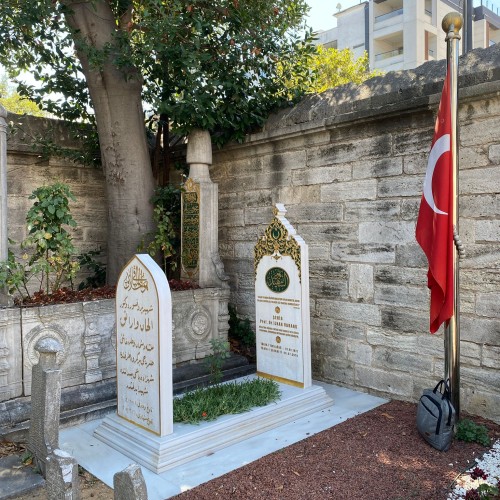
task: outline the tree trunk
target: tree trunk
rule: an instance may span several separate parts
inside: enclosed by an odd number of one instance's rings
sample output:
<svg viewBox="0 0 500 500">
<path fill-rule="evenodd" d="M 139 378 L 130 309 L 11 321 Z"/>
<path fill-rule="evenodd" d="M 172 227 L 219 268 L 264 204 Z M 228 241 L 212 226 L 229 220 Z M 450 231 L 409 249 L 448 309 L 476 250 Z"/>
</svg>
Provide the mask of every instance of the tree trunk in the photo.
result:
<svg viewBox="0 0 500 500">
<path fill-rule="evenodd" d="M 107 283 L 115 284 L 122 268 L 137 250 L 139 244 L 146 234 L 154 229 L 150 199 L 154 190 L 154 184 L 147 144 L 141 97 L 142 79 L 135 67 L 116 68 L 113 62 L 113 49 L 100 68 L 89 63 L 87 52 L 82 46 L 81 41 L 100 51 L 105 46 L 112 47 L 116 44 L 113 35 L 116 31 L 115 19 L 107 1 L 102 0 L 76 1 L 66 0 L 70 12 L 66 14 L 66 19 L 73 31 L 78 56 L 81 62 L 94 108 L 106 183 L 108 210 L 107 265 Z"/>
</svg>

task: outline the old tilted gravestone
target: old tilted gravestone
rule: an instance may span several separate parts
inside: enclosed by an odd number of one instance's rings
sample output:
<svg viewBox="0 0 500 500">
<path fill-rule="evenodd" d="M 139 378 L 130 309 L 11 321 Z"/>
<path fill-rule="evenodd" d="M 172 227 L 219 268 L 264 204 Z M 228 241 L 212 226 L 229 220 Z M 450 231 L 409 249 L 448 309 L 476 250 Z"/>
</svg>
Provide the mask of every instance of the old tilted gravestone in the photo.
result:
<svg viewBox="0 0 500 500">
<path fill-rule="evenodd" d="M 171 357 L 172 335 L 170 294 L 166 277 L 156 263 L 148 255 L 136 255 L 123 270 L 118 282 L 116 303 L 118 376 L 118 414 L 107 416 L 94 432 L 94 436 L 98 439 L 156 473 L 160 473 L 238 442 L 331 405 L 332 401 L 322 388 L 315 386 L 284 389 L 281 400 L 268 406 L 255 408 L 244 414 L 226 415 L 212 422 L 203 422 L 199 425 L 174 424 L 172 433 L 172 368 Z M 90 471 L 99 476 L 99 471 Z"/>
<path fill-rule="evenodd" d="M 35 346 L 35 350 L 39 356 L 39 361 L 32 369 L 32 390 L 31 403 L 32 407 L 28 440 L 28 448 L 34 455 L 36 463 L 45 478 L 47 458 L 59 445 L 59 425 L 61 390 L 61 370 L 57 364 L 57 355 L 63 348 L 61 344 L 53 338 L 47 337 L 39 340 Z"/>
<path fill-rule="evenodd" d="M 49 500 L 78 500 L 81 498 L 79 486 L 78 465 L 76 461 L 71 455 L 60 449 L 56 449 L 48 456 L 46 466 L 46 487 L 47 495 Z"/>
<path fill-rule="evenodd" d="M 310 316 L 309 309 L 309 278 L 308 247 L 285 217 L 286 210 L 283 204 L 276 204 L 274 211 L 275 216 L 254 248 L 255 260 L 256 339 L 257 359 L 257 375 L 305 389 L 311 386 Z"/>
<path fill-rule="evenodd" d="M 113 475 L 114 500 L 148 500 L 147 488 L 140 466 L 133 464 L 123 470 Z"/>
<path fill-rule="evenodd" d="M 35 350 L 39 356 L 39 362 L 32 367 L 32 393 L 31 397 L 32 407 L 28 440 L 28 448 L 34 455 L 36 464 L 45 478 L 48 498 L 52 500 L 79 500 L 80 496 L 79 490 L 78 465 L 75 459 L 67 453 L 59 449 L 59 426 L 62 370 L 58 366 L 57 357 L 63 350 L 63 346 L 55 339 L 51 337 L 43 337 L 36 343 Z"/>
</svg>

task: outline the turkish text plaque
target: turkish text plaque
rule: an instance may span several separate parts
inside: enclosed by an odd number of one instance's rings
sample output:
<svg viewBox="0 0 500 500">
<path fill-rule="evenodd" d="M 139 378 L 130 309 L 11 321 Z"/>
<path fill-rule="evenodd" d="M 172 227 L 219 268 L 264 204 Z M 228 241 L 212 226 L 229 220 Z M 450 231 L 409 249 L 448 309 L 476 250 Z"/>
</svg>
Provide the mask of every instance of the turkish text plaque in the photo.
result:
<svg viewBox="0 0 500 500">
<path fill-rule="evenodd" d="M 308 266 L 308 247 L 284 217 L 285 210 L 283 205 L 276 205 L 274 218 L 255 247 L 255 282 L 257 370 L 258 375 L 300 387 L 307 387 L 311 385 Z"/>
</svg>

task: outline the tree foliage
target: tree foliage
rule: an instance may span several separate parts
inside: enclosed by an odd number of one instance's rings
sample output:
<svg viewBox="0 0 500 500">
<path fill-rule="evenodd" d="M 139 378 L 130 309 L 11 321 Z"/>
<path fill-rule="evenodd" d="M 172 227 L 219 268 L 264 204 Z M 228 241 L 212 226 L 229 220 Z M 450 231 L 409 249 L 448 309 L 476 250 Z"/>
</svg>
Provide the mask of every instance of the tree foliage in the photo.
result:
<svg viewBox="0 0 500 500">
<path fill-rule="evenodd" d="M 304 15 L 308 8 L 305 0 L 168 0 L 111 0 L 107 2 L 113 17 L 114 29 L 108 42 L 101 48 L 66 21 L 76 10 L 77 2 L 44 0 L 8 0 L 0 5 L 0 17 L 4 20 L 0 27 L 0 60 L 15 77 L 25 70 L 32 74 L 37 84 L 22 84 L 19 89 L 20 94 L 31 98 L 52 114 L 68 120 L 82 119 L 93 122 L 92 103 L 83 75 L 86 71 L 75 56 L 75 48 L 87 58 L 90 66 L 96 70 L 112 63 L 128 79 L 137 71 L 143 79 L 142 98 L 152 112 L 166 114 L 176 133 L 187 134 L 193 127 L 209 130 L 219 142 L 231 139 L 241 139 L 248 130 L 263 123 L 270 111 L 300 97 L 307 87 L 310 75 L 309 61 L 314 51 L 310 31 L 304 35 Z M 284 87 L 284 81 L 293 76 L 295 84 L 292 93 Z M 86 9 L 93 9 L 103 1 L 83 0 Z M 277 67 L 287 67 L 286 73 Z"/>
<path fill-rule="evenodd" d="M 230 139 L 242 140 L 246 132 L 263 123 L 270 111 L 298 97 L 305 91 L 310 74 L 309 59 L 314 51 L 310 31 L 304 34 L 303 18 L 308 8 L 305 0 L 125 0 L 3 0 L 0 4 L 0 61 L 14 77 L 24 71 L 31 73 L 37 85 L 25 84 L 18 86 L 20 94 L 31 98 L 49 112 L 63 119 L 95 123 L 98 134 L 103 168 L 106 179 L 108 210 L 108 282 L 114 283 L 122 267 L 136 250 L 144 235 L 153 231 L 153 210 L 149 201 L 155 189 L 144 125 L 143 102 L 152 112 L 163 115 L 163 123 L 172 123 L 174 131 L 184 134 L 195 128 L 207 129 L 219 144 Z M 284 82 L 294 77 L 296 84 L 292 89 L 284 89 Z"/>
<path fill-rule="evenodd" d="M 18 92 L 14 90 L 8 85 L 6 76 L 0 80 L 0 104 L 8 111 L 17 114 L 24 114 L 42 117 L 47 115 L 36 103 L 29 99 L 23 98 Z"/>
<path fill-rule="evenodd" d="M 318 46 L 315 56 L 311 60 L 311 72 L 316 76 L 312 79 L 308 89 L 308 93 L 319 93 L 331 88 L 351 82 L 359 84 L 370 78 L 381 74 L 379 70 L 369 71 L 369 59 L 367 51 L 362 56 L 355 60 L 351 49 L 338 50 L 333 48 L 326 48 Z"/>
</svg>

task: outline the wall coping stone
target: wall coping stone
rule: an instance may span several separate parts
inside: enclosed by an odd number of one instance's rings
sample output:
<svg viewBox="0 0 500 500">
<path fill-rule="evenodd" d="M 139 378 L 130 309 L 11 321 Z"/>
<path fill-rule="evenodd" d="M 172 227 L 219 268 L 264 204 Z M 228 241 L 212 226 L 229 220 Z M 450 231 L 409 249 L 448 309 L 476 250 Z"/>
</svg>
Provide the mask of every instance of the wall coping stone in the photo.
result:
<svg viewBox="0 0 500 500">
<path fill-rule="evenodd" d="M 389 72 L 385 75 L 372 78 L 359 85 L 351 83 L 328 90 L 320 94 L 312 94 L 307 96 L 294 107 L 281 110 L 270 116 L 261 132 L 249 135 L 244 143 L 226 145 L 224 150 L 243 148 L 247 145 L 283 139 L 307 133 L 312 133 L 335 126 L 370 119 L 378 119 L 382 116 L 409 114 L 421 108 L 435 109 L 439 103 L 445 74 L 446 60 L 427 62 L 414 69 Z M 492 95 L 500 93 L 500 43 L 485 49 L 476 49 L 465 55 L 460 57 L 458 82 L 460 103 L 479 96 Z"/>
</svg>

